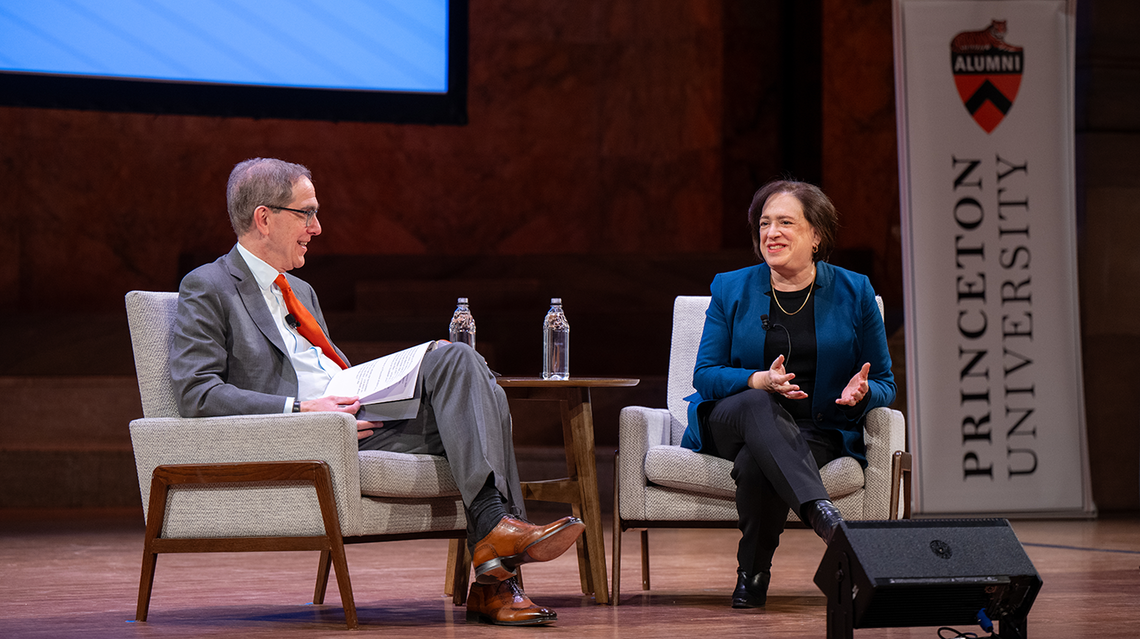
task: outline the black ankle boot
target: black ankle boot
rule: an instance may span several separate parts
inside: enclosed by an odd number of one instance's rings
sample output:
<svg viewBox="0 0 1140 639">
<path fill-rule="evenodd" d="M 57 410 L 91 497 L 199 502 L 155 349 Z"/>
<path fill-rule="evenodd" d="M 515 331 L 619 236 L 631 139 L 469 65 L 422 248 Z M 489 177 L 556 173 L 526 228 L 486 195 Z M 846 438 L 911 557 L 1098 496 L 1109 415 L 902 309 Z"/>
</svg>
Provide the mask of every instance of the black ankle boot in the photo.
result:
<svg viewBox="0 0 1140 639">
<path fill-rule="evenodd" d="M 830 544 L 835 531 L 843 520 L 839 511 L 831 501 L 825 499 L 814 501 L 806 507 L 803 519 L 812 527 L 816 534 L 828 544 Z"/>
<path fill-rule="evenodd" d="M 755 608 L 764 606 L 766 602 L 766 595 L 770 580 L 770 571 L 760 572 L 754 575 L 750 575 L 738 569 L 738 581 L 732 597 L 732 607 L 740 609 L 747 608 Z"/>
</svg>

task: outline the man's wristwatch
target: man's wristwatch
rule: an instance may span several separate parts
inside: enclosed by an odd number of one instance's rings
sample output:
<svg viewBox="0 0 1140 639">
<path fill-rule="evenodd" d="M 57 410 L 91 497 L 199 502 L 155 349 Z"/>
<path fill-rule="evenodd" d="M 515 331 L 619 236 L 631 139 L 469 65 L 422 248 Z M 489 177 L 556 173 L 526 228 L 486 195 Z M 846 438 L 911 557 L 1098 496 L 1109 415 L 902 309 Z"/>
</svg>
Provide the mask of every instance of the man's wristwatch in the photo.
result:
<svg viewBox="0 0 1140 639">
<path fill-rule="evenodd" d="M 295 398 L 293 403 L 293 407 L 292 412 L 297 413 L 301 412 L 301 402 L 299 399 Z"/>
</svg>

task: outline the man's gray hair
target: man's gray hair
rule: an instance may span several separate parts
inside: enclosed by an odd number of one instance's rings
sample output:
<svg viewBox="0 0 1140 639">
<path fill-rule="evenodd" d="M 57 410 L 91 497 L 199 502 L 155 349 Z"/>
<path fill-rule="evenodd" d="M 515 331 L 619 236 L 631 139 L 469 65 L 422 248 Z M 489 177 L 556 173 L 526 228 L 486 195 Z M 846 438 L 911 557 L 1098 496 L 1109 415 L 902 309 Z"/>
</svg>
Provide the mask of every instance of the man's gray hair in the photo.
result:
<svg viewBox="0 0 1140 639">
<path fill-rule="evenodd" d="M 236 234 L 240 237 L 248 231 L 252 223 L 254 210 L 259 206 L 286 206 L 292 201 L 294 184 L 302 177 L 312 179 L 309 169 L 302 165 L 271 158 L 253 158 L 237 164 L 230 175 L 227 186 L 227 206 L 231 223 Z"/>
</svg>

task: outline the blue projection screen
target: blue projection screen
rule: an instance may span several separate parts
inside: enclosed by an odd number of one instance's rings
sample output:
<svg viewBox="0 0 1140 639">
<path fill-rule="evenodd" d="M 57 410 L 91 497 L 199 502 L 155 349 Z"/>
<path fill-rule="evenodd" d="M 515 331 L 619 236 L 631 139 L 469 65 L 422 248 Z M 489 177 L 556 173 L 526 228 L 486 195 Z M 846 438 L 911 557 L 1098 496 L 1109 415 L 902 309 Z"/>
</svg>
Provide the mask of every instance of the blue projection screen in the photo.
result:
<svg viewBox="0 0 1140 639">
<path fill-rule="evenodd" d="M 0 103 L 8 105 L 192 114 L 460 124 L 466 122 L 467 0 L 0 0 Z"/>
</svg>

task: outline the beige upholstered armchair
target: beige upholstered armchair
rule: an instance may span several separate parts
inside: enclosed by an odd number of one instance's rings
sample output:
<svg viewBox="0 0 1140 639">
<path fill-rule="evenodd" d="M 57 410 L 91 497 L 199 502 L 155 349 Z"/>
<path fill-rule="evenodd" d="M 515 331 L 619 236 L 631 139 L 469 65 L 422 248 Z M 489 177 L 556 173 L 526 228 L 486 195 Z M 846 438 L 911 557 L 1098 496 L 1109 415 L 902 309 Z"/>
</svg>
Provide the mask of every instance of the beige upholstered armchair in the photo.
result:
<svg viewBox="0 0 1140 639">
<path fill-rule="evenodd" d="M 667 409 L 625 407 L 619 417 L 619 448 L 615 462 L 615 508 L 613 538 L 613 601 L 619 604 L 620 586 L 621 532 L 631 529 L 641 529 L 642 589 L 649 589 L 648 528 L 685 527 L 736 527 L 735 485 L 730 476 L 733 462 L 685 449 L 679 445 L 687 423 L 687 404 L 683 398 L 694 392 L 692 377 L 709 297 L 678 296 L 675 301 L 672 340 L 667 391 Z M 865 423 L 866 470 L 851 456 L 834 460 L 820 470 L 826 490 L 845 518 L 855 520 L 898 518 L 900 507 L 898 488 L 904 487 L 903 509 L 909 502 L 909 454 L 905 452 L 905 423 L 901 412 L 886 408 L 870 410 Z M 798 521 L 796 514 L 790 511 L 787 519 Z"/>
<path fill-rule="evenodd" d="M 444 457 L 357 450 L 355 419 L 344 413 L 277 414 L 189 419 L 179 417 L 167 358 L 177 304 L 176 293 L 131 291 L 125 298 L 144 416 L 129 424 L 147 527 L 136 619 L 146 621 L 158 553 L 171 552 L 321 550 L 313 603 L 323 603 L 331 564 L 335 571 L 348 628 L 357 627 L 357 617 L 343 544 L 416 538 L 466 538 L 464 507 Z M 458 553 L 451 588 L 456 605 L 465 601 L 469 568 L 462 563 L 465 553 Z"/>
</svg>

